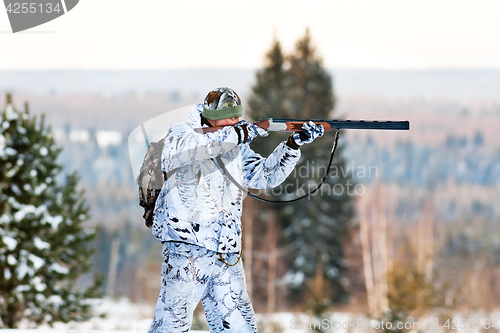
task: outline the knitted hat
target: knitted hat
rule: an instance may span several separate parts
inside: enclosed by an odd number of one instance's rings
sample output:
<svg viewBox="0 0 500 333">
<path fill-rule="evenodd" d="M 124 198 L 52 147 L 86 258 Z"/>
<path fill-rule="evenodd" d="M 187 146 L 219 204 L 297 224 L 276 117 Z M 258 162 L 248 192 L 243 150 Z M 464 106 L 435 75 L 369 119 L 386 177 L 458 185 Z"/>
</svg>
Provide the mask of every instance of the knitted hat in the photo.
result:
<svg viewBox="0 0 500 333">
<path fill-rule="evenodd" d="M 235 91 L 227 87 L 222 87 L 210 91 L 205 99 L 204 104 L 203 112 L 202 113 L 204 117 L 210 120 L 215 120 L 226 119 L 230 118 L 239 117 L 243 115 L 243 106 L 241 105 L 241 101 L 239 97 Z"/>
</svg>

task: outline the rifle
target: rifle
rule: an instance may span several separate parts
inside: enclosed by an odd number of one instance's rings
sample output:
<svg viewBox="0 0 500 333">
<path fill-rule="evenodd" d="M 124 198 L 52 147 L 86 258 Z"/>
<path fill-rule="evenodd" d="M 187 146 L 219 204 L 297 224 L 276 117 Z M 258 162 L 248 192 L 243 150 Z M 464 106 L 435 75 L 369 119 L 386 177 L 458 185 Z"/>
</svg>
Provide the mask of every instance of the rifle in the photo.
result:
<svg viewBox="0 0 500 333">
<path fill-rule="evenodd" d="M 336 120 L 302 119 L 285 119 L 269 118 L 258 121 L 254 124 L 268 131 L 301 131 L 303 124 L 312 121 L 316 124 L 322 124 L 325 131 L 336 129 L 335 139 L 332 148 L 329 162 L 323 178 L 318 186 L 313 190 L 306 194 L 294 199 L 282 201 L 276 200 L 270 200 L 256 196 L 245 189 L 236 181 L 226 169 L 222 161 L 219 156 L 216 158 L 219 165 L 231 181 L 242 191 L 252 197 L 258 200 L 271 203 L 288 203 L 297 201 L 309 196 L 318 191 L 325 181 L 329 172 L 337 145 L 339 137 L 340 129 L 362 129 L 385 130 L 409 130 L 409 121 L 369 121 L 361 120 L 357 121 L 351 120 Z M 196 132 L 202 134 L 214 132 L 225 127 L 221 126 L 219 127 L 207 127 L 194 129 Z"/>
<path fill-rule="evenodd" d="M 357 120 L 359 121 L 351 120 L 331 120 L 309 119 L 289 119 L 270 118 L 257 121 L 254 124 L 268 131 L 301 131 L 303 124 L 312 121 L 316 124 L 320 124 L 323 125 L 325 132 L 334 129 L 361 129 L 384 130 L 409 130 L 409 121 L 373 121 Z M 197 128 L 196 132 L 203 134 L 213 132 L 221 129 L 224 127 L 206 127 L 204 128 Z"/>
</svg>

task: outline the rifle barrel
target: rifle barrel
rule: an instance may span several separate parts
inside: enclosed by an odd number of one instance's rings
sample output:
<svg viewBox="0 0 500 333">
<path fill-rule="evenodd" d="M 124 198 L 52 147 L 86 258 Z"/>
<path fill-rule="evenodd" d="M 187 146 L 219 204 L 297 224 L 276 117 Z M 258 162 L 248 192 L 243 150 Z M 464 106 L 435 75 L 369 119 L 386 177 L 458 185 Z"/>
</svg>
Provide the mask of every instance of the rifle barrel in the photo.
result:
<svg viewBox="0 0 500 333">
<path fill-rule="evenodd" d="M 362 129 L 385 130 L 409 130 L 409 121 L 376 121 L 354 120 L 332 120 L 310 119 L 288 119 L 271 118 L 262 120 L 256 123 L 269 122 L 268 131 L 300 131 L 302 127 L 302 124 L 312 121 L 317 124 L 322 124 L 326 130 L 337 129 Z"/>
</svg>

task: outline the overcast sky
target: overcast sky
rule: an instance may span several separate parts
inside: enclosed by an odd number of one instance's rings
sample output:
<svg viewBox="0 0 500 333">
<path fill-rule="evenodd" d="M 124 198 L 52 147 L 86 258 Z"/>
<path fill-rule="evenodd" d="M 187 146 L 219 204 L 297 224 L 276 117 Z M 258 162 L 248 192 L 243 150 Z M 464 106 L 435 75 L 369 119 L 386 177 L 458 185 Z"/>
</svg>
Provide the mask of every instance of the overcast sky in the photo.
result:
<svg viewBox="0 0 500 333">
<path fill-rule="evenodd" d="M 331 0 L 327 1 L 313 0 L 222 1 L 192 0 L 82 0 L 74 9 L 56 20 L 20 33 L 12 34 L 5 9 L 0 9 L 0 69 L 170 69 L 193 68 L 253 68 L 262 67 L 265 53 L 270 47 L 275 35 L 286 51 L 292 50 L 297 39 L 303 35 L 306 27 L 310 28 L 313 40 L 327 67 L 334 68 L 420 69 L 439 68 L 500 68 L 500 0 Z"/>
</svg>

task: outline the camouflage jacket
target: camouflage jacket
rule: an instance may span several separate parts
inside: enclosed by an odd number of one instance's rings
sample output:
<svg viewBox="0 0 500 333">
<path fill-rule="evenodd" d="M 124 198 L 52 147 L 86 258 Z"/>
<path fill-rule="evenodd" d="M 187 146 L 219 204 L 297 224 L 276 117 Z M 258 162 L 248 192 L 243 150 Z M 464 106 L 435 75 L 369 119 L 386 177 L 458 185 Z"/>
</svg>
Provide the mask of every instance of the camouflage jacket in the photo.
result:
<svg viewBox="0 0 500 333">
<path fill-rule="evenodd" d="M 259 189 L 276 187 L 284 181 L 294 168 L 300 156 L 300 150 L 295 150 L 289 147 L 282 141 L 268 157 L 264 158 L 250 148 L 248 144 L 237 144 L 238 138 L 233 128 L 229 126 L 215 132 L 204 134 L 195 133 L 194 129 L 202 127 L 200 116 L 203 106 L 199 103 L 190 113 L 186 123 L 178 123 L 173 125 L 166 136 L 162 154 L 162 170 L 170 175 L 164 184 L 156 202 L 154 213 L 152 232 L 159 241 L 180 241 L 200 246 L 221 253 L 239 252 L 241 248 L 241 237 L 242 227 L 241 223 L 242 203 L 244 196 L 243 191 L 233 184 L 217 164 L 215 158 L 219 155 L 227 170 L 235 180 L 246 187 Z"/>
</svg>

